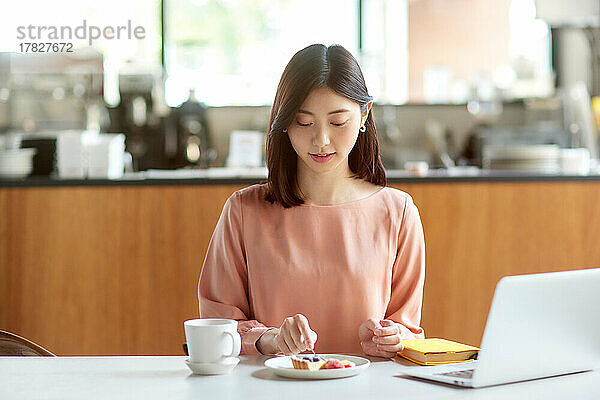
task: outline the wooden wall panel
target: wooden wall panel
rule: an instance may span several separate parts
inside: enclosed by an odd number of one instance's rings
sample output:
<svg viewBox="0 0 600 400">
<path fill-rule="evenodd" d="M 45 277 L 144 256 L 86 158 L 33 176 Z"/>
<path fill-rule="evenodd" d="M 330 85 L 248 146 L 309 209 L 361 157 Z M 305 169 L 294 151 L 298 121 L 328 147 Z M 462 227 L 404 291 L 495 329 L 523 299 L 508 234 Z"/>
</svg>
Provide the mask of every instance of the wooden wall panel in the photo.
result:
<svg viewBox="0 0 600 400">
<path fill-rule="evenodd" d="M 8 239 L 6 211 L 8 209 L 7 204 L 8 191 L 4 190 L 0 190 L 0 330 L 3 327 L 8 326 L 8 313 L 9 309 L 8 304 L 8 284 L 7 280 L 9 263 L 7 252 Z"/>
<path fill-rule="evenodd" d="M 198 315 L 196 292 L 197 282 L 207 246 L 225 200 L 238 186 L 146 186 L 18 188 L 0 189 L 0 328 L 24 335 L 60 355 L 181 354 L 181 344 L 184 340 L 182 321 Z M 423 311 L 423 325 L 428 336 L 443 337 L 479 345 L 495 284 L 505 275 L 600 266 L 600 249 L 596 244 L 600 235 L 600 182 L 506 183 L 474 183 L 428 183 L 393 185 L 410 193 L 419 208 L 426 236 L 426 281 Z"/>
<path fill-rule="evenodd" d="M 600 247 L 596 245 L 600 232 L 600 182 L 554 182 L 544 183 L 454 183 L 399 185 L 393 185 L 411 193 L 420 211 L 426 237 L 426 280 L 422 323 L 428 336 L 449 338 L 476 345 L 480 343 L 496 283 L 502 276 L 520 274 L 600 267 Z"/>
<path fill-rule="evenodd" d="M 59 355 L 150 354 L 180 354 L 183 340 L 183 320 L 198 316 L 196 289 L 201 266 L 209 240 L 226 198 L 239 186 L 176 186 L 122 187 L 84 187 L 5 189 L 0 191 L 2 219 L 6 228 L 2 237 L 2 248 L 6 255 L 1 270 L 2 280 L 8 285 L 2 301 L 1 327 L 42 343 Z"/>
</svg>

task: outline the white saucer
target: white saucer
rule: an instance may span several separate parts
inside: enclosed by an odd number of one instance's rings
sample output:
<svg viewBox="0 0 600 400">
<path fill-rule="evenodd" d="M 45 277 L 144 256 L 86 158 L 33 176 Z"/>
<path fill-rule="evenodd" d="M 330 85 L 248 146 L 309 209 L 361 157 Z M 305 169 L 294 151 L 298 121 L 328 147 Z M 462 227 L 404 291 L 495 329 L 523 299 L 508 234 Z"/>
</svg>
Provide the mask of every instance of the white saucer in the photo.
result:
<svg viewBox="0 0 600 400">
<path fill-rule="evenodd" d="M 241 360 L 237 357 L 228 357 L 221 363 L 194 363 L 189 360 L 189 358 L 184 360 L 186 364 L 194 374 L 206 375 L 210 375 L 229 374 L 239 362 Z"/>
</svg>

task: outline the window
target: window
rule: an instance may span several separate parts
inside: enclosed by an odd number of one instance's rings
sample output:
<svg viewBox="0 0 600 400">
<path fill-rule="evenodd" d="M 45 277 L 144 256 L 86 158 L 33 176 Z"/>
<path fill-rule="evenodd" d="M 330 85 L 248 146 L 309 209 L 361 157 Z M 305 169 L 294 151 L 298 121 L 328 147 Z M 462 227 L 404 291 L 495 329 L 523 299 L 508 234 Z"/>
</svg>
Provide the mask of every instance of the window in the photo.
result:
<svg viewBox="0 0 600 400">
<path fill-rule="evenodd" d="M 160 0 L 104 0 L 100 2 L 69 0 L 41 1 L 22 0 L 13 2 L 0 15 L 0 32 L 5 34 L 0 42 L 0 51 L 19 51 L 18 42 L 63 42 L 72 43 L 73 53 L 37 53 L 47 60 L 58 57 L 77 59 L 84 57 L 101 57 L 103 64 L 105 101 L 112 106 L 119 103 L 118 80 L 119 73 L 155 73 L 161 69 L 160 60 L 161 39 L 160 34 Z M 60 73 L 75 73 L 79 71 L 65 71 L 64 67 L 53 70 L 51 62 L 45 62 L 28 69 L 39 74 Z M 90 44 L 90 31 L 91 25 L 101 30 L 112 26 L 112 37 L 108 39 L 101 35 Z M 119 27 L 143 28 L 142 39 L 129 38 L 127 30 L 122 30 L 118 39 L 115 34 Z M 26 33 L 29 26 L 33 27 L 33 38 L 26 36 L 31 40 L 17 39 L 18 26 L 24 27 Z M 48 37 L 51 27 L 57 30 L 58 38 Z M 38 38 L 38 28 L 42 29 L 42 37 Z"/>
<path fill-rule="evenodd" d="M 341 44 L 356 56 L 358 47 L 358 3 L 354 0 L 306 0 L 302 1 L 280 0 L 166 0 L 165 58 L 167 77 L 165 92 L 167 103 L 173 107 L 187 99 L 189 89 L 195 89 L 197 98 L 210 106 L 239 105 L 271 105 L 282 71 L 293 54 L 302 48 L 313 43 Z"/>
<path fill-rule="evenodd" d="M 362 51 L 359 60 L 370 93 L 377 103 L 394 104 L 403 104 L 407 102 L 408 96 L 408 68 L 409 64 L 408 53 L 408 2 L 403 0 L 369 0 L 363 2 Z"/>
</svg>

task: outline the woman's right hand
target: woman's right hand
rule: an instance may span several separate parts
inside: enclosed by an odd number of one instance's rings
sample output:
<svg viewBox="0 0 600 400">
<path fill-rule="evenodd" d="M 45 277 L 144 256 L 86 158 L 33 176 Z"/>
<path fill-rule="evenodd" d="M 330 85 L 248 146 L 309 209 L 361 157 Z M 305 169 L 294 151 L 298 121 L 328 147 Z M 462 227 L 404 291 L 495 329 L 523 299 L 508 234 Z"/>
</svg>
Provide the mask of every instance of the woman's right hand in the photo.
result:
<svg viewBox="0 0 600 400">
<path fill-rule="evenodd" d="M 286 355 L 290 355 L 313 349 L 317 339 L 317 334 L 310 329 L 308 319 L 301 313 L 285 319 L 279 329 L 274 329 L 264 334 L 259 340 L 258 346 L 264 354 L 271 354 L 282 353 Z"/>
</svg>

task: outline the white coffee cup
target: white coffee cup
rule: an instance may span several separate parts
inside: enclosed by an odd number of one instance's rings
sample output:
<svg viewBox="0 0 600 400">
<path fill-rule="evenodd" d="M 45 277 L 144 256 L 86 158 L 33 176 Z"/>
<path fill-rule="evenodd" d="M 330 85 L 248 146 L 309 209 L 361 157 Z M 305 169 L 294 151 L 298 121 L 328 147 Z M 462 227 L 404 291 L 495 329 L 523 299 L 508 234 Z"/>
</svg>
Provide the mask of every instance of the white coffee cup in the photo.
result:
<svg viewBox="0 0 600 400">
<path fill-rule="evenodd" d="M 226 362 L 229 357 L 234 357 L 240 354 L 241 348 L 241 339 L 237 329 L 238 321 L 227 319 L 205 318 L 207 319 L 194 319 L 185 321 L 184 326 L 190 362 L 196 363 L 219 364 Z"/>
</svg>

